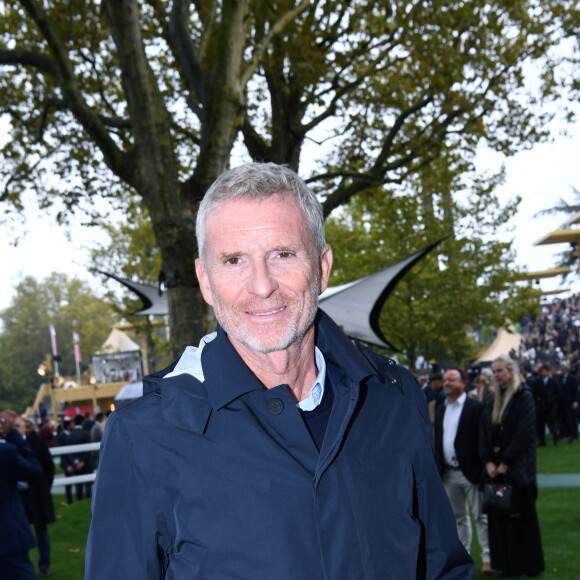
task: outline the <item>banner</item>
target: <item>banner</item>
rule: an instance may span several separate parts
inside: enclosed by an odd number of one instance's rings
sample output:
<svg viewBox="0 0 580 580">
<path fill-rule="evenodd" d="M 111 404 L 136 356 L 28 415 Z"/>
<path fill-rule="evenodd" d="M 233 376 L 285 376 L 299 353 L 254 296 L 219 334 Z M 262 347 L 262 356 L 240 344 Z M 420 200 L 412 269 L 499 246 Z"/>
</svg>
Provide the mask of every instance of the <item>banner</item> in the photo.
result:
<svg viewBox="0 0 580 580">
<path fill-rule="evenodd" d="M 75 360 L 79 364 L 82 360 L 80 347 L 79 340 L 79 336 L 77 332 L 73 332 L 73 340 L 74 344 Z"/>
<path fill-rule="evenodd" d="M 49 325 L 50 336 L 51 336 L 52 353 L 54 357 L 58 356 L 57 344 L 56 337 L 56 333 L 55 329 L 53 325 Z"/>
</svg>

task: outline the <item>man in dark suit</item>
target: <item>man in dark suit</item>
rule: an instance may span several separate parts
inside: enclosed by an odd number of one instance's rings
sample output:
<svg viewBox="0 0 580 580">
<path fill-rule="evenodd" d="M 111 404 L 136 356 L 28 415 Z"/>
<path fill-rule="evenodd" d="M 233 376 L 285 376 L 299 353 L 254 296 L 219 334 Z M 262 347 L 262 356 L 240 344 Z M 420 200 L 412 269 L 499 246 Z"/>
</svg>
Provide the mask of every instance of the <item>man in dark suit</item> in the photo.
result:
<svg viewBox="0 0 580 580">
<path fill-rule="evenodd" d="M 42 468 L 42 477 L 28 484 L 25 488 L 20 490 L 20 497 L 30 522 L 34 527 L 38 545 L 39 562 L 38 560 L 39 576 L 43 578 L 50 577 L 50 563 L 51 557 L 48 524 L 55 522 L 55 514 L 51 490 L 55 472 L 55 467 L 53 458 L 46 443 L 34 429 L 34 424 L 30 421 L 26 421 L 21 417 L 17 417 L 15 427 L 23 436 L 36 457 Z"/>
<path fill-rule="evenodd" d="M 3 580 L 36 580 L 36 575 L 33 566 L 28 554 L 28 550 L 36 545 L 27 517 L 19 497 L 17 481 L 32 481 L 41 477 L 41 468 L 34 454 L 18 431 L 13 427 L 18 414 L 10 410 L 5 410 L 0 415 L 0 432 L 2 436 L 0 440 L 0 575 Z"/>
<path fill-rule="evenodd" d="M 579 386 L 577 376 L 570 372 L 570 365 L 568 361 L 562 361 L 561 365 L 562 371 L 562 384 L 561 382 L 562 394 L 563 424 L 564 428 L 563 436 L 567 437 L 570 442 L 578 442 L 578 430 L 577 411 L 579 403 Z"/>
<path fill-rule="evenodd" d="M 474 516 L 478 539 L 482 550 L 483 574 L 491 573 L 487 523 L 487 516 L 481 512 L 482 500 L 478 485 L 482 472 L 482 464 L 478 454 L 478 442 L 479 424 L 484 404 L 473 398 L 467 397 L 465 390 L 467 380 L 464 371 L 458 368 L 451 368 L 445 372 L 443 379 L 443 389 L 446 395 L 446 401 L 435 409 L 435 451 L 437 466 L 454 513 L 460 541 L 469 553 L 472 540 L 472 529 L 469 511 L 470 505 Z"/>
<path fill-rule="evenodd" d="M 561 399 L 561 389 L 558 380 L 551 375 L 551 366 L 547 363 L 542 365 L 540 369 L 541 383 L 544 389 L 545 395 L 545 420 L 549 429 L 553 436 L 554 443 L 557 447 L 559 444 L 558 416 L 558 411 Z"/>
<path fill-rule="evenodd" d="M 85 444 L 90 442 L 90 432 L 83 428 L 86 418 L 83 414 L 76 414 L 74 421 L 74 426 L 70 433 L 68 440 L 68 445 L 78 445 Z M 92 472 L 91 457 L 91 452 L 76 452 L 70 454 L 72 464 L 72 468 L 74 475 L 84 475 Z M 88 482 L 86 483 L 79 483 L 75 484 L 76 497 L 77 501 L 83 500 L 83 489 L 87 498 L 91 498 L 92 483 Z"/>
</svg>

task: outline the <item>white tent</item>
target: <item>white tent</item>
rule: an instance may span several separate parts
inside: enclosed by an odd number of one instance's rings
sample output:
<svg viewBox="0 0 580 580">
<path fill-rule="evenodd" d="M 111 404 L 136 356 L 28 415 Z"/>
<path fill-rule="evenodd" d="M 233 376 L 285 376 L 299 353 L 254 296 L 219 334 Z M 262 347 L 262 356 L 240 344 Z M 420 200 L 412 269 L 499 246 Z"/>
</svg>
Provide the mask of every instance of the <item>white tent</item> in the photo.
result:
<svg viewBox="0 0 580 580">
<path fill-rule="evenodd" d="M 509 331 L 504 327 L 500 327 L 494 340 L 480 354 L 474 362 L 474 364 L 493 361 L 496 358 L 501 355 L 509 356 L 510 351 L 514 349 L 518 354 L 521 341 L 523 340 L 523 336 L 509 323 Z"/>
<path fill-rule="evenodd" d="M 132 340 L 126 333 L 118 329 L 113 328 L 110 334 L 102 346 L 98 354 L 110 353 L 114 353 L 136 351 L 140 350 L 139 345 Z"/>
</svg>

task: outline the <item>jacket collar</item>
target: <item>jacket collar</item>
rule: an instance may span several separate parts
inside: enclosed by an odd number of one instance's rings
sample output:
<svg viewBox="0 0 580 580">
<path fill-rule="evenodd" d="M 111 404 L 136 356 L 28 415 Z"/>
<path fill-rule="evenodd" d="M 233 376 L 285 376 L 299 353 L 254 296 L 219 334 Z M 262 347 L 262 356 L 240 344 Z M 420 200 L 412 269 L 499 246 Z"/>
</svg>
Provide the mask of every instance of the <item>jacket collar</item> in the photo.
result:
<svg viewBox="0 0 580 580">
<path fill-rule="evenodd" d="M 218 325 L 216 338 L 205 345 L 201 353 L 201 362 L 203 369 L 204 382 L 187 373 L 163 378 L 175 369 L 177 361 L 165 369 L 144 378 L 144 392 L 153 393 L 160 398 L 164 417 L 170 422 L 190 431 L 203 432 L 212 411 L 220 409 L 248 392 L 265 389 L 243 361 L 229 340 L 224 330 Z M 319 310 L 316 319 L 316 345 L 321 351 L 327 361 L 344 371 L 349 383 L 359 384 L 372 374 L 382 379 L 383 373 L 376 369 L 357 344 L 346 336 L 328 315 Z M 359 390 L 354 389 L 353 397 Z M 393 372 L 396 368 L 392 362 Z"/>
</svg>

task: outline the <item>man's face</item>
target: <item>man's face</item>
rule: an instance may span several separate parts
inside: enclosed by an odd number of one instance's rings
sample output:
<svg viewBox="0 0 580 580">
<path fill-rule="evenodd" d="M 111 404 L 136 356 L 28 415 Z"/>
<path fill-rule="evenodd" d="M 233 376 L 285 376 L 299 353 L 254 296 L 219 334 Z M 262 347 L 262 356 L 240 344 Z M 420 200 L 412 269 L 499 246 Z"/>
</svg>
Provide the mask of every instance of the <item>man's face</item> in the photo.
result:
<svg viewBox="0 0 580 580">
<path fill-rule="evenodd" d="M 20 417 L 19 417 L 15 420 L 14 425 L 14 427 L 18 430 L 21 435 L 26 435 L 27 433 L 26 424 L 24 420 Z"/>
<path fill-rule="evenodd" d="M 240 199 L 223 203 L 208 216 L 205 226 L 206 243 L 204 264 L 200 259 L 196 260 L 196 270 L 204 299 L 213 306 L 216 317 L 233 342 L 246 349 L 263 353 L 284 350 L 301 339 L 310 329 L 316 313 L 319 294 L 326 288 L 332 260 L 331 247 L 325 246 L 320 261 L 316 256 L 313 237 L 307 226 L 300 206 L 292 200 L 274 196 L 265 200 Z"/>
<path fill-rule="evenodd" d="M 465 385 L 461 378 L 460 374 L 456 369 L 452 369 L 445 372 L 443 379 L 443 388 L 448 397 L 452 399 L 456 399 L 462 395 L 465 390 Z"/>
</svg>

